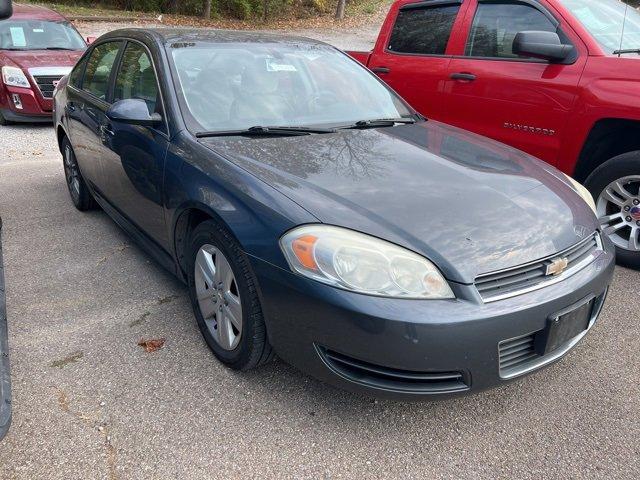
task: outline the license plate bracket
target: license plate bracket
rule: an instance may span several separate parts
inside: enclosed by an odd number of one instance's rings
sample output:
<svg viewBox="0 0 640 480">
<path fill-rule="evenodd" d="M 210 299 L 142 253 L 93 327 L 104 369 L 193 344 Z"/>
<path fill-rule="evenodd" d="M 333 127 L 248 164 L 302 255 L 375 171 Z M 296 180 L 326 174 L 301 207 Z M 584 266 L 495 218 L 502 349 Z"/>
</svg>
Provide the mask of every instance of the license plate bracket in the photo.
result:
<svg viewBox="0 0 640 480">
<path fill-rule="evenodd" d="M 595 297 L 573 306 L 566 310 L 555 315 L 548 319 L 546 328 L 536 334 L 534 344 L 536 352 L 540 355 L 545 355 L 552 352 L 581 333 L 588 329 L 590 323 L 595 302 Z"/>
</svg>

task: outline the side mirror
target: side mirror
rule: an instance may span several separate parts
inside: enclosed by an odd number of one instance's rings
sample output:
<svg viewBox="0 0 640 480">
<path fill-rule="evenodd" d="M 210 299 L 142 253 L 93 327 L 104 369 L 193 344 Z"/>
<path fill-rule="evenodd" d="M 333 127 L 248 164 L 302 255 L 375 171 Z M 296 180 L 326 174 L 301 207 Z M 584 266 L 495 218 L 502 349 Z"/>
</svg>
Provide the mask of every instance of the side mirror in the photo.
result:
<svg viewBox="0 0 640 480">
<path fill-rule="evenodd" d="M 87 45 L 90 45 L 98 38 L 94 36 L 88 36 L 87 38 L 86 36 L 86 41 Z"/>
<path fill-rule="evenodd" d="M 12 1 L 10 0 L 0 0 L 0 20 L 6 19 L 11 17 L 13 13 L 12 5 Z"/>
<path fill-rule="evenodd" d="M 562 44 L 561 40 L 558 34 L 554 32 L 538 31 L 521 31 L 515 37 L 512 50 L 514 54 L 526 57 L 530 57 L 542 59 L 552 62 L 561 62 L 568 59 L 575 49 L 572 45 Z"/>
<path fill-rule="evenodd" d="M 106 115 L 109 119 L 115 121 L 133 125 L 150 126 L 159 125 L 162 121 L 162 117 L 157 113 L 150 114 L 146 102 L 140 99 L 125 99 L 115 103 L 107 110 Z"/>
</svg>

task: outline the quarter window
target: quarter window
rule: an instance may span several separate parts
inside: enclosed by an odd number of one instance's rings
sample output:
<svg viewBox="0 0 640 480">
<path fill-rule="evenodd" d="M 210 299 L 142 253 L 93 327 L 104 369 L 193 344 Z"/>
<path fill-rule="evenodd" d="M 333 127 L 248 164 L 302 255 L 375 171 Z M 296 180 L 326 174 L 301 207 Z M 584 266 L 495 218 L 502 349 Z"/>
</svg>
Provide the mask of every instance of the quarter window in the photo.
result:
<svg viewBox="0 0 640 480">
<path fill-rule="evenodd" d="M 431 55 L 444 55 L 450 37 L 453 25 L 459 10 L 459 5 L 446 5 L 435 7 L 417 7 L 413 8 L 410 6 L 400 10 L 391 34 L 388 50 L 392 52 Z"/>
<path fill-rule="evenodd" d="M 103 100 L 107 99 L 108 88 L 111 71 L 120 46 L 120 42 L 109 42 L 97 46 L 90 55 L 87 65 L 83 83 L 84 90 Z"/>
<path fill-rule="evenodd" d="M 114 95 L 114 101 L 129 99 L 140 99 L 146 102 L 150 114 L 155 112 L 162 113 L 158 110 L 159 106 L 158 89 L 153 65 L 147 52 L 141 44 L 133 43 L 128 43 L 123 55 L 121 65 L 116 80 Z"/>
<path fill-rule="evenodd" d="M 87 60 L 85 58 L 75 66 L 70 75 L 69 83 L 73 86 L 77 88 L 81 88 L 82 78 Z"/>
<path fill-rule="evenodd" d="M 557 28 L 544 13 L 527 4 L 512 2 L 503 3 L 479 3 L 467 44 L 465 53 L 467 56 L 496 58 L 523 58 L 513 53 L 513 43 L 516 36 L 520 31 L 541 31 L 556 32 Z"/>
</svg>

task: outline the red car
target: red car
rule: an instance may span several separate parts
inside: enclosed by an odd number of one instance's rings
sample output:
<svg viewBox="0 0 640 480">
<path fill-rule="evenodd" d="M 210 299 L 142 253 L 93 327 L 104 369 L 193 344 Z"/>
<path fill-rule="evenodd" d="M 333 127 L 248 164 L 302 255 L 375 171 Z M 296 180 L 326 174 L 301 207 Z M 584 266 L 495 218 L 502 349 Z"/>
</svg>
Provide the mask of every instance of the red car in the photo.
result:
<svg viewBox="0 0 640 480">
<path fill-rule="evenodd" d="M 12 16 L 8 19 L 0 21 L 0 126 L 12 122 L 50 122 L 52 118 L 52 99 L 54 89 L 60 79 L 69 72 L 86 48 L 86 42 L 70 22 L 56 12 L 39 6 L 14 4 Z"/>
<path fill-rule="evenodd" d="M 394 3 L 384 23 L 373 52 L 348 52 L 372 70 L 424 115 L 496 139 L 545 160 L 586 185 L 594 197 L 603 231 L 616 244 L 619 263 L 640 268 L 640 14 L 637 0 L 399 0 Z"/>
</svg>

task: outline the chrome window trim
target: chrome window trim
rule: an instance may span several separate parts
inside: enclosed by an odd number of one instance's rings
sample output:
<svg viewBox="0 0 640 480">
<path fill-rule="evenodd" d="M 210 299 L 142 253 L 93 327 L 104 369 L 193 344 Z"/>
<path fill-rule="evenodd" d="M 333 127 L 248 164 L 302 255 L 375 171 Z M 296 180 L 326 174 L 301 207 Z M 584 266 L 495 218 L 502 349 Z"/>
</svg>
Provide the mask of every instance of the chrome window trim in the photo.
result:
<svg viewBox="0 0 640 480">
<path fill-rule="evenodd" d="M 566 270 L 560 275 L 551 277 L 547 280 L 523 289 L 483 298 L 479 291 L 478 292 L 484 304 L 503 300 L 528 293 L 556 284 L 574 275 L 585 268 L 599 257 L 604 251 L 601 234 L 597 231 L 594 235 L 596 239 L 597 248 L 593 251 L 591 255 Z M 582 245 L 592 240 L 594 236 L 590 236 L 574 245 L 556 254 L 524 264 L 509 268 L 492 272 L 478 276 L 474 282 L 474 284 L 483 277 L 508 272 L 512 270 L 523 268 L 527 266 L 561 257 L 565 253 Z"/>
<path fill-rule="evenodd" d="M 508 374 L 503 374 L 501 370 L 499 375 L 502 380 L 509 380 L 524 375 L 558 360 L 564 356 L 578 344 L 589 332 L 595 324 L 602 310 L 608 292 L 608 288 L 601 296 L 596 298 L 588 328 L 556 350 L 544 356 L 541 356 L 526 363 L 522 366 L 514 369 Z M 501 341 L 498 345 L 498 353 L 500 344 L 512 341 L 535 334 L 537 332 L 530 332 L 528 334 Z M 575 307 L 576 309 L 591 301 L 595 297 L 591 296 L 588 300 Z"/>
</svg>

